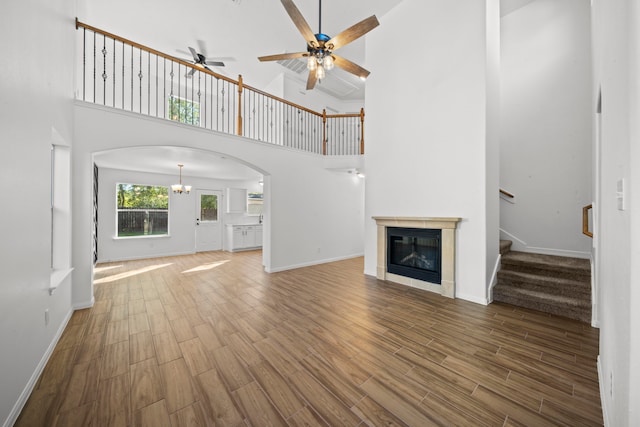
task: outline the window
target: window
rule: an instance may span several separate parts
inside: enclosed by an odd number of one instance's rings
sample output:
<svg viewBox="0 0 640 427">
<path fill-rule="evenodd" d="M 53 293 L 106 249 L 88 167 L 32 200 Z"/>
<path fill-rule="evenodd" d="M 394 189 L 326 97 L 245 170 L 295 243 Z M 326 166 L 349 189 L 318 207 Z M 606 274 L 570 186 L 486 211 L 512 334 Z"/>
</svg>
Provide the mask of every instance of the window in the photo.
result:
<svg viewBox="0 0 640 427">
<path fill-rule="evenodd" d="M 51 177 L 50 200 L 51 242 L 51 251 L 50 264 L 52 270 L 63 270 L 69 268 L 71 261 L 70 241 L 71 225 L 71 202 L 70 193 L 71 171 L 71 153 L 69 147 L 62 145 L 51 145 Z"/>
<path fill-rule="evenodd" d="M 168 235 L 168 187 L 118 183 L 116 187 L 117 205 L 117 237 L 149 236 L 154 235 Z"/>
<path fill-rule="evenodd" d="M 187 124 L 196 125 L 200 126 L 200 103 L 170 95 L 168 99 L 169 117 L 172 120 Z"/>
<path fill-rule="evenodd" d="M 253 192 L 248 193 L 248 200 L 247 211 L 249 215 L 261 215 L 263 212 L 263 193 L 257 193 Z"/>
<path fill-rule="evenodd" d="M 200 221 L 218 221 L 218 196 L 211 194 L 201 194 L 200 203 Z"/>
</svg>

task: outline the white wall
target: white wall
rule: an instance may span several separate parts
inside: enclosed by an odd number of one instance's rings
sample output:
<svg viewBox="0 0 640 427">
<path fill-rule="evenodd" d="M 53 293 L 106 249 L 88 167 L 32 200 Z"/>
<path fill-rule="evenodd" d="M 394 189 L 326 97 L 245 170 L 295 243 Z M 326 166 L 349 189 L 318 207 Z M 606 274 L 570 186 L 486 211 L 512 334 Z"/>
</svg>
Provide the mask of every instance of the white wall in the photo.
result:
<svg viewBox="0 0 640 427">
<path fill-rule="evenodd" d="M 73 50 L 75 35 L 73 20 L 76 11 L 74 1 L 52 0 L 4 3 L 0 19 L 0 37 L 2 44 L 0 59 L 0 137 L 2 152 L 0 163 L 0 179 L 16 190 L 5 193 L 0 211 L 0 343 L 0 425 L 12 425 L 18 415 L 71 312 L 71 279 L 65 280 L 53 295 L 49 295 L 51 257 L 50 180 L 52 143 L 72 145 Z M 45 326 L 45 312 L 49 309 L 50 323 Z M 68 245 L 70 235 L 62 237 Z"/>
<path fill-rule="evenodd" d="M 251 191 L 257 191 L 259 186 L 258 182 L 200 178 L 183 175 L 183 182 L 194 187 L 190 195 L 170 193 L 169 236 L 148 238 L 116 239 L 116 183 L 130 183 L 146 185 L 160 185 L 169 186 L 176 182 L 176 176 L 138 172 L 105 168 L 99 168 L 98 235 L 98 262 L 114 261 L 195 253 L 196 213 L 197 189 L 220 190 L 224 193 L 226 188 L 245 188 Z M 227 214 L 221 204 L 219 213 L 224 235 L 224 224 L 237 224 L 258 223 L 258 217 L 242 214 Z"/>
<path fill-rule="evenodd" d="M 591 203 L 591 104 L 590 3 L 584 0 L 536 0 L 502 18 L 502 87 L 500 163 L 500 186 L 517 197 L 512 201 L 502 200 L 500 206 L 500 224 L 504 237 L 514 241 L 513 249 L 527 251 L 589 258 L 591 240 L 582 234 L 582 207 Z"/>
<path fill-rule="evenodd" d="M 75 178 L 74 185 L 74 303 L 78 305 L 90 304 L 92 296 L 90 248 L 92 153 L 117 148 L 136 146 L 166 146 L 187 147 L 224 154 L 230 158 L 240 159 L 265 175 L 264 192 L 269 195 L 265 204 L 263 261 L 267 271 L 276 271 L 359 255 L 363 254 L 363 181 L 343 172 L 331 170 L 332 159 L 253 141 L 248 139 L 225 135 L 163 120 L 77 102 L 75 110 L 76 118 L 74 161 Z M 336 167 L 344 167 L 344 159 L 335 159 Z"/>
<path fill-rule="evenodd" d="M 600 174 L 596 179 L 602 191 L 596 205 L 599 228 L 597 254 L 600 267 L 597 273 L 600 292 L 600 347 L 599 368 L 602 399 L 606 426 L 640 426 L 640 317 L 638 313 L 640 306 L 640 262 L 640 219 L 638 215 L 640 155 L 639 149 L 640 125 L 638 120 L 640 96 L 638 82 L 640 53 L 638 44 L 640 17 L 637 3 L 620 0 L 593 0 L 594 57 L 594 94 L 601 88 L 602 94 L 601 136 L 600 157 Z M 618 210 L 615 187 L 619 179 L 627 180 L 627 210 Z M 595 100 L 591 108 L 595 113 Z"/>
<path fill-rule="evenodd" d="M 487 283 L 489 258 L 497 258 L 497 253 L 487 254 L 487 239 L 497 239 L 497 230 L 488 230 L 487 202 L 487 102 L 487 10 L 485 1 L 405 0 L 383 17 L 380 27 L 367 36 L 367 60 L 372 73 L 368 80 L 366 92 L 367 142 L 365 158 L 367 175 L 365 221 L 365 274 L 376 274 L 376 228 L 373 216 L 462 217 L 457 233 L 456 270 L 456 297 L 483 303 L 487 302 Z"/>
<path fill-rule="evenodd" d="M 500 16 L 500 0 L 486 0 L 486 38 L 487 42 L 486 79 L 487 90 L 486 113 L 485 194 L 486 230 L 486 280 L 487 286 L 492 287 L 497 281 L 497 271 L 499 267 L 499 199 L 496 194 L 499 183 L 500 137 L 501 132 L 500 99 L 501 84 L 500 79 L 500 37 L 501 33 Z M 492 298 L 488 292 L 488 299 Z"/>
</svg>

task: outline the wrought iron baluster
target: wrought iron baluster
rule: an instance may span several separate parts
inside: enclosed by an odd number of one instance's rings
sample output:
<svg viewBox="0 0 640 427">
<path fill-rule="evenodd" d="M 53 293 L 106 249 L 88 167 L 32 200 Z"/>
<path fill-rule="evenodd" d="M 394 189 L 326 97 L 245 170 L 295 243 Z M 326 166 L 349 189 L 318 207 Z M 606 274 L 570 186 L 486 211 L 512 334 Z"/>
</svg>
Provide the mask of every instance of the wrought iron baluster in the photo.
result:
<svg viewBox="0 0 640 427">
<path fill-rule="evenodd" d="M 122 91 L 121 98 L 121 107 L 124 111 L 125 107 L 125 49 L 125 44 L 126 43 L 122 42 L 122 88 L 121 93 Z"/>
<path fill-rule="evenodd" d="M 94 31 L 93 36 L 93 101 L 95 104 L 96 100 L 96 34 Z"/>
<path fill-rule="evenodd" d="M 190 107 L 191 113 L 191 123 L 189 124 L 193 125 L 195 113 L 195 106 L 193 102 L 194 100 L 194 76 L 192 76 L 190 80 L 191 80 L 191 103 L 189 109 Z M 185 84 L 188 84 L 188 79 L 186 74 L 185 77 Z M 187 69 L 185 71 L 188 73 Z"/>
<path fill-rule="evenodd" d="M 86 101 L 86 28 L 83 28 L 83 68 L 82 66 L 83 72 L 83 82 L 82 97 L 83 101 Z"/>
<path fill-rule="evenodd" d="M 106 37 L 107 36 L 103 35 L 103 47 L 101 53 L 102 51 L 103 59 L 103 71 L 102 75 L 103 83 L 103 105 L 106 105 L 106 82 L 107 78 L 106 69 L 106 57 L 107 53 L 106 46 Z"/>
<path fill-rule="evenodd" d="M 151 96 L 150 92 L 151 80 L 151 59 L 150 52 L 147 52 L 147 105 L 147 115 L 151 115 L 150 104 Z"/>
<path fill-rule="evenodd" d="M 171 65 L 170 78 L 171 79 L 170 92 L 167 106 L 168 106 L 169 110 L 168 115 L 169 113 L 169 119 L 171 120 L 175 120 L 174 115 L 173 117 L 174 112 L 173 111 L 174 104 L 173 97 L 174 99 L 173 90 L 174 71 L 173 69 L 174 65 L 174 61 L 171 61 Z"/>
<path fill-rule="evenodd" d="M 116 41 L 117 40 L 113 39 L 113 51 L 112 55 L 113 59 L 112 73 L 113 77 L 112 82 L 113 80 L 112 99 L 112 106 L 116 108 L 116 54 Z"/>
<path fill-rule="evenodd" d="M 198 89 L 197 96 L 198 94 L 199 121 L 199 125 L 202 126 L 202 122 L 201 119 L 202 115 L 201 94 L 201 74 L 203 73 L 199 73 L 198 76 Z M 205 118 L 205 126 L 204 126 L 206 129 L 206 115 Z M 206 84 L 206 74 L 205 76 L 205 86 Z M 206 96 L 205 99 L 206 101 Z"/>
<path fill-rule="evenodd" d="M 220 85 L 220 81 L 218 78 L 216 81 L 216 130 L 220 131 L 220 113 L 219 115 L 220 109 L 220 94 L 219 96 L 220 91 L 219 87 Z"/>
<path fill-rule="evenodd" d="M 142 113 L 142 82 L 143 78 L 142 67 L 142 51 L 143 50 L 139 49 L 139 71 L 138 75 L 139 81 L 139 113 Z"/>
</svg>

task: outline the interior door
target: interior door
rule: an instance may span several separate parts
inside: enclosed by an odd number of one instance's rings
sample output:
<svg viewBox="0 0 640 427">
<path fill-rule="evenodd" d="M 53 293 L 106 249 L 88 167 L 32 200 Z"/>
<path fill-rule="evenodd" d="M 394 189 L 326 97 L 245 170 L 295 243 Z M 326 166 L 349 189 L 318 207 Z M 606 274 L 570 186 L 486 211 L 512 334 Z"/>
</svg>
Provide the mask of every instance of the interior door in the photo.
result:
<svg viewBox="0 0 640 427">
<path fill-rule="evenodd" d="M 196 223 L 196 252 L 222 250 L 222 228 L 221 221 L 222 209 L 219 208 L 222 206 L 222 191 L 208 190 L 197 190 Z"/>
</svg>

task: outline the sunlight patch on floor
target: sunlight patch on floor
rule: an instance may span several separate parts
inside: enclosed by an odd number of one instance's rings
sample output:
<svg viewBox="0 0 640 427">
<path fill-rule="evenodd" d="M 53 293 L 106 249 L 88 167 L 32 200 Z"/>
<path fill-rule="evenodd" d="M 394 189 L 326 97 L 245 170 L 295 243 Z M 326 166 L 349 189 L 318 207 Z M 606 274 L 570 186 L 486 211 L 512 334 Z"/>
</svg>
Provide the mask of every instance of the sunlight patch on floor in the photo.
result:
<svg viewBox="0 0 640 427">
<path fill-rule="evenodd" d="M 161 264 L 149 266 L 142 268 L 122 273 L 110 276 L 95 280 L 93 284 L 107 283 L 130 277 L 141 274 L 161 268 L 163 268 L 172 265 L 172 263 L 168 263 L 166 264 Z"/>
<path fill-rule="evenodd" d="M 207 271 L 213 269 L 222 265 L 228 262 L 229 262 L 229 260 L 225 260 L 223 261 L 222 261 L 211 263 L 201 265 L 188 270 L 183 271 L 182 273 L 190 273 L 194 272 Z"/>
<path fill-rule="evenodd" d="M 121 263 L 120 265 L 106 266 L 98 267 L 94 267 L 94 273 L 100 273 L 117 268 L 120 268 L 124 266 Z"/>
</svg>

